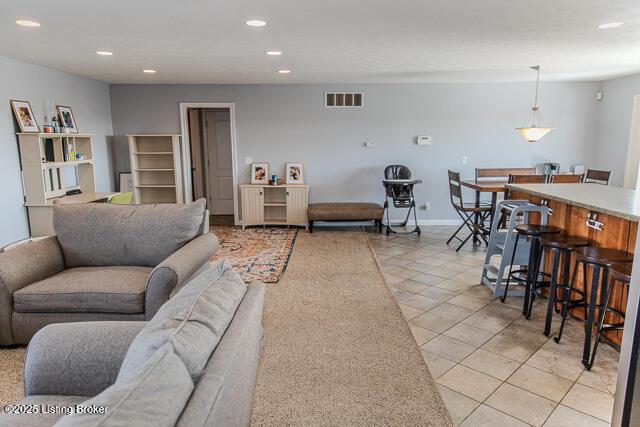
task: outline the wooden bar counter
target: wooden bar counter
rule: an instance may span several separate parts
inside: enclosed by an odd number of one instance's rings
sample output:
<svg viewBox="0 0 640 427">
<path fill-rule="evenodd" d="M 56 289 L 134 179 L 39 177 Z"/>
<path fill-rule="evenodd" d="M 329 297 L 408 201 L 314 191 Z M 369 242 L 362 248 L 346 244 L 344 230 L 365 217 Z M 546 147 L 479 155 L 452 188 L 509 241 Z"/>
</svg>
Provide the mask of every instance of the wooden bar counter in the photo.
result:
<svg viewBox="0 0 640 427">
<path fill-rule="evenodd" d="M 551 210 L 547 224 L 560 227 L 570 234 L 588 238 L 593 246 L 624 250 L 633 253 L 640 216 L 640 191 L 630 190 L 596 184 L 510 184 L 512 199 L 527 200 L 536 204 L 546 203 Z M 617 284 L 612 295 L 612 306 L 625 311 L 627 300 L 627 290 Z M 620 345 L 622 332 L 612 331 L 605 336 L 614 343 Z M 581 271 L 578 271 L 577 289 L 585 289 Z M 545 258 L 545 271 L 549 274 L 552 262 L 548 254 Z M 586 317 L 583 309 L 573 309 L 572 315 L 582 318 Z M 616 315 L 609 314 L 606 321 L 618 320 Z M 564 278 L 560 276 L 559 281 L 564 282 Z M 577 300 L 578 295 L 572 297 Z M 587 287 L 590 282 L 589 277 Z"/>
</svg>

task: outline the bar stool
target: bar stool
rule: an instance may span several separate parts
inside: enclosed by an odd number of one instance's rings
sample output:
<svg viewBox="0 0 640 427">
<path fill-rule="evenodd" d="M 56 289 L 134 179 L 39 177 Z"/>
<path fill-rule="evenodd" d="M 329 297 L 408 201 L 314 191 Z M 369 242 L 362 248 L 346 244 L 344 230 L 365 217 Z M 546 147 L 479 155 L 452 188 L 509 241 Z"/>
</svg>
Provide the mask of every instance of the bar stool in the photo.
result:
<svg viewBox="0 0 640 427">
<path fill-rule="evenodd" d="M 544 330 L 544 335 L 549 337 L 551 329 L 552 319 L 557 299 L 557 288 L 562 289 L 562 300 L 564 301 L 566 293 L 569 291 L 571 256 L 574 250 L 579 247 L 584 247 L 589 245 L 589 241 L 587 238 L 560 233 L 562 234 L 549 235 L 540 238 L 540 243 L 542 247 L 540 254 L 541 258 L 545 249 L 549 249 L 553 255 L 553 262 L 549 288 L 549 294 L 547 311 Z M 558 275 L 561 259 L 563 259 L 564 266 L 563 271 L 564 283 L 558 284 Z M 584 292 L 580 290 L 574 289 L 574 292 L 580 293 L 583 298 L 579 301 L 584 301 Z"/>
<path fill-rule="evenodd" d="M 605 308 L 602 303 L 606 297 L 609 272 L 611 265 L 618 263 L 627 263 L 633 261 L 633 254 L 620 250 L 589 246 L 575 249 L 574 253 L 576 257 L 569 290 L 563 302 L 562 320 L 558 335 L 554 340 L 556 344 L 560 342 L 569 309 L 581 307 L 587 309 L 587 317 L 585 321 L 585 337 L 582 361 L 587 370 L 591 370 L 591 362 L 590 358 L 592 334 L 596 310 L 601 310 Z M 578 268 L 581 263 L 583 267 L 583 281 L 586 292 L 587 286 L 587 268 L 591 266 L 592 278 L 587 301 L 583 302 L 571 302 L 571 296 L 574 291 Z M 600 304 L 597 304 L 598 288 L 600 288 Z"/>
<path fill-rule="evenodd" d="M 517 234 L 515 242 L 504 292 L 501 301 L 505 302 L 510 282 L 511 279 L 525 283 L 525 292 L 523 308 L 523 315 L 528 319 L 531 313 L 532 302 L 535 297 L 534 290 L 543 286 L 538 283 L 540 256 L 540 237 L 542 236 L 561 233 L 563 230 L 554 226 L 534 224 L 520 224 L 515 227 Z M 514 271 L 512 270 L 515 257 L 520 236 L 531 239 L 531 245 L 529 255 L 529 262 L 526 270 L 522 269 Z M 527 275 L 525 280 L 518 276 L 526 271 Z"/>
<path fill-rule="evenodd" d="M 611 281 L 606 293 L 606 298 L 603 307 L 605 308 L 600 310 L 596 336 L 594 346 L 588 368 L 586 369 L 590 370 L 594 363 L 599 343 L 603 338 L 606 339 L 603 334 L 608 331 L 619 331 L 624 329 L 624 323 L 625 313 L 616 308 L 610 307 L 610 301 L 613 289 L 617 282 L 628 288 L 630 286 L 632 265 L 630 262 L 623 264 L 614 264 L 610 267 Z M 617 323 L 605 324 L 605 318 L 607 313 L 613 313 L 621 317 L 622 321 Z M 613 347 L 619 350 L 619 346 L 611 343 Z"/>
</svg>

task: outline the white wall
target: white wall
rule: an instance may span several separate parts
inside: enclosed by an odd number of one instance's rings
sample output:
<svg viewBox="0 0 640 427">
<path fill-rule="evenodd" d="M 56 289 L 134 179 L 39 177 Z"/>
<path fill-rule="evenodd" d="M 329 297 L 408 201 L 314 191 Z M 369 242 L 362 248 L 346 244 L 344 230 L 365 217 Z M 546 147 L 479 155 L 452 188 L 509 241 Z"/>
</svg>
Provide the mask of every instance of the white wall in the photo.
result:
<svg viewBox="0 0 640 427">
<path fill-rule="evenodd" d="M 594 159 L 594 167 L 613 171 L 611 185 L 621 186 L 623 182 L 634 99 L 635 95 L 640 95 L 640 74 L 611 80 L 603 82 L 601 87 L 604 94 L 603 100 L 598 103 L 597 114 L 597 130 L 596 151 Z"/>
<path fill-rule="evenodd" d="M 0 246 L 29 236 L 28 223 L 24 202 L 16 133 L 19 129 L 13 120 L 9 99 L 26 100 L 30 102 L 39 125 L 43 125 L 44 103 L 48 114 L 52 102 L 72 107 L 80 131 L 95 134 L 93 149 L 95 161 L 96 184 L 98 191 L 107 191 L 113 188 L 112 164 L 109 159 L 109 151 L 106 136 L 111 135 L 112 131 L 108 84 L 80 77 L 0 56 L 0 142 L 1 146 L 0 165 L 0 182 L 2 205 L 0 212 Z"/>
<path fill-rule="evenodd" d="M 111 100 L 118 172 L 129 170 L 125 134 L 139 132 L 180 133 L 178 102 L 235 102 L 236 108 L 239 183 L 248 182 L 249 170 L 242 160 L 247 156 L 270 163 L 272 172 L 282 175 L 285 161 L 305 161 L 305 181 L 311 185 L 310 202 L 331 201 L 384 201 L 381 181 L 384 166 L 394 163 L 406 164 L 425 183 L 417 188 L 418 202 L 431 201 L 431 211 L 418 211 L 421 219 L 443 219 L 456 218 L 450 206 L 446 176 L 447 169 L 462 170 L 463 176 L 472 178 L 475 167 L 525 167 L 548 161 L 560 162 L 564 170 L 577 163 L 589 166 L 593 156 L 596 131 L 596 107 L 595 94 L 600 87 L 599 83 L 542 83 L 540 101 L 546 124 L 557 128 L 538 144 L 527 144 L 513 130 L 522 124 L 528 113 L 534 93 L 534 83 L 459 83 L 451 84 L 339 85 L 111 85 Z M 323 92 L 332 91 L 364 91 L 365 106 L 361 109 L 324 109 Z M 417 135 L 431 135 L 434 142 L 429 148 L 415 145 Z M 370 140 L 375 142 L 375 148 L 364 148 L 363 143 Z M 468 165 L 462 165 L 462 155 L 468 156 Z"/>
</svg>

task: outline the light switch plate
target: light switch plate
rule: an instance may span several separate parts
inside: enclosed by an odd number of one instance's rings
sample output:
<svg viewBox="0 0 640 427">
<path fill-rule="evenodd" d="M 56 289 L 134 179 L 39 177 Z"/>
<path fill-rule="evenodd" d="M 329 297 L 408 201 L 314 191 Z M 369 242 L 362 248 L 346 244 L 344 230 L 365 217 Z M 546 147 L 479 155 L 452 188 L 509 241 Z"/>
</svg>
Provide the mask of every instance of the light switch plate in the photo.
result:
<svg viewBox="0 0 640 427">
<path fill-rule="evenodd" d="M 244 160 L 244 164 L 246 165 L 250 165 L 254 162 L 253 161 L 252 157 L 245 157 Z"/>
</svg>

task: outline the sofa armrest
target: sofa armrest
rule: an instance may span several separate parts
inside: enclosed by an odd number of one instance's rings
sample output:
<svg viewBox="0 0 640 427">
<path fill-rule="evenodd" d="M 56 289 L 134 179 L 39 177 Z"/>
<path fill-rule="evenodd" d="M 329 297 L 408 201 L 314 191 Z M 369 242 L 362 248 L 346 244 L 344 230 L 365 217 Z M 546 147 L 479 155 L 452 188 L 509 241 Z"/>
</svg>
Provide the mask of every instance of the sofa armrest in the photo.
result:
<svg viewBox="0 0 640 427">
<path fill-rule="evenodd" d="M 65 263 L 61 248 L 55 235 L 35 241 L 28 241 L 0 254 L 0 345 L 10 345 L 14 343 L 11 327 L 11 320 L 13 293 L 21 288 L 59 273 L 65 269 Z"/>
<path fill-rule="evenodd" d="M 216 236 L 210 233 L 199 236 L 192 240 L 166 259 L 153 270 L 148 280 L 145 295 L 145 315 L 147 320 L 151 319 L 159 309 L 162 304 L 168 300 L 171 293 L 176 287 L 180 287 L 188 281 L 194 274 L 200 270 L 202 266 L 208 264 L 218 247 L 218 240 Z"/>
<path fill-rule="evenodd" d="M 137 321 L 100 321 L 98 322 L 86 322 L 51 324 L 46 326 L 35 334 L 29 344 L 25 358 L 24 377 L 25 395 L 56 395 L 79 396 L 95 396 L 115 382 L 122 362 L 131 343 L 140 330 L 145 326 L 147 322 Z"/>
</svg>

